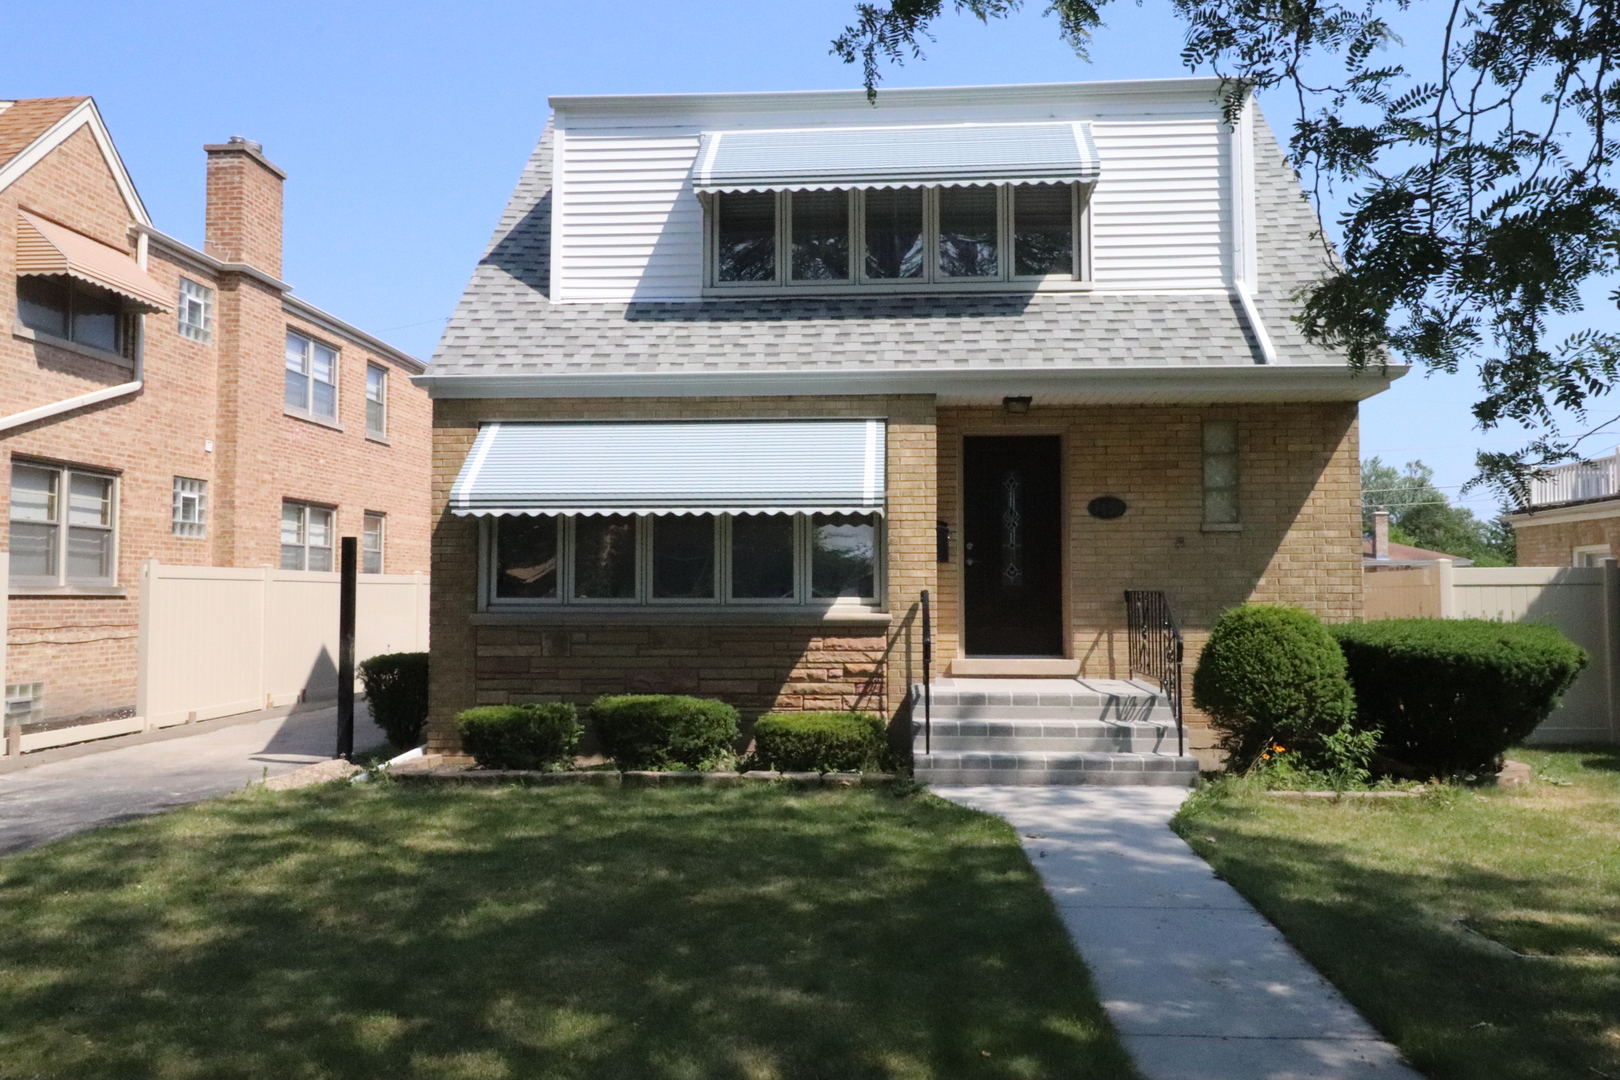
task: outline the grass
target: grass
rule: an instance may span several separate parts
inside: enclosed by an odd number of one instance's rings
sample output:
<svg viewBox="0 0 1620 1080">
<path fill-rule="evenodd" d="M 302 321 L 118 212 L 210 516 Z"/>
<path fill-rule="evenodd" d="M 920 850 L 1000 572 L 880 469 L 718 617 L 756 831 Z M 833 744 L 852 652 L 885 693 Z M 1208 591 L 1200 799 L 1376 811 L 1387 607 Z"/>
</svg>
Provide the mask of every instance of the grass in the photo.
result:
<svg viewBox="0 0 1620 1080">
<path fill-rule="evenodd" d="M 1533 764 L 1539 780 L 1521 789 L 1447 789 L 1416 799 L 1302 802 L 1271 799 L 1240 782 L 1217 785 L 1194 797 L 1176 821 L 1178 831 L 1258 908 L 1431 1080 L 1597 1080 L 1620 1077 L 1620 750 L 1607 748 L 1556 752 L 1518 749 L 1510 756 Z"/>
<path fill-rule="evenodd" d="M 387 783 L 242 794 L 66 840 L 0 861 L 0 1077 L 100 1078 L 633 1078 L 1125 1078 L 1134 1076 L 1052 906 L 1006 824 L 926 795 L 863 789 L 797 792 L 764 785 L 725 789 L 423 789 Z"/>
</svg>

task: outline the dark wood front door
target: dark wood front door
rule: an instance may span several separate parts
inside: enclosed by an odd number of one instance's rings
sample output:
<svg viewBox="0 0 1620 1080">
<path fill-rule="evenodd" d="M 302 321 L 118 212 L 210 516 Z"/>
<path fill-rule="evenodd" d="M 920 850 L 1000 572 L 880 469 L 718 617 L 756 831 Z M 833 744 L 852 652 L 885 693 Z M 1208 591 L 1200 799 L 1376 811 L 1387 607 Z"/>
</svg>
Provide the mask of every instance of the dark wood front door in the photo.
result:
<svg viewBox="0 0 1620 1080">
<path fill-rule="evenodd" d="M 1055 436 L 967 436 L 964 449 L 964 501 L 965 649 L 968 656 L 1059 657 L 1063 655 L 1060 439 Z"/>
</svg>

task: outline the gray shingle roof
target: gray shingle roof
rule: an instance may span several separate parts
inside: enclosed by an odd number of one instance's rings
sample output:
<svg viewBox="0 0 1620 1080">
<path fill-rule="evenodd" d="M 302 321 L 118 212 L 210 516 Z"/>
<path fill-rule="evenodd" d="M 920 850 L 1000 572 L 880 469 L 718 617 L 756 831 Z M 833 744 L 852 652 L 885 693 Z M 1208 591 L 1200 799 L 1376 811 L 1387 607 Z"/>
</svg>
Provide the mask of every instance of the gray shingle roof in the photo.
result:
<svg viewBox="0 0 1620 1080">
<path fill-rule="evenodd" d="M 551 158 L 552 132 L 548 125 L 433 356 L 429 376 L 785 371 L 837 371 L 997 365 L 1010 369 L 1101 368 L 1252 365 L 1259 352 L 1236 301 L 1221 295 L 1080 293 L 887 295 L 553 305 L 549 299 Z M 1260 278 L 1255 299 L 1283 364 L 1340 364 L 1337 354 L 1305 342 L 1290 320 L 1292 294 L 1323 266 L 1317 218 L 1263 122 L 1256 150 Z"/>
</svg>

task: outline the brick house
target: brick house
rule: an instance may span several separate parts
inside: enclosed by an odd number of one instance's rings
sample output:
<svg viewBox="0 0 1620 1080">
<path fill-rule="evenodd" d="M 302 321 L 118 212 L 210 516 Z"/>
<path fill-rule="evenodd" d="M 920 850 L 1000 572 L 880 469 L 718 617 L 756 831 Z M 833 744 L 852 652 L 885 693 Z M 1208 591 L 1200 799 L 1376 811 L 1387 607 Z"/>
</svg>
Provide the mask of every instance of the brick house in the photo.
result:
<svg viewBox="0 0 1620 1080">
<path fill-rule="evenodd" d="M 1318 219 L 1253 105 L 1234 129 L 1224 123 L 1213 79 L 1140 82 L 882 91 L 874 107 L 858 92 L 552 98 L 552 117 L 421 383 L 434 397 L 433 699 L 429 746 L 454 748 L 453 714 L 472 705 L 664 690 L 725 697 L 750 718 L 770 709 L 849 708 L 879 677 L 889 709 L 906 700 L 898 661 L 879 671 L 881 654 L 925 589 L 934 600 L 936 736 L 918 774 L 975 780 L 1005 766 L 1036 782 L 1191 774 L 1169 725 L 1176 701 L 1129 666 L 1125 590 L 1162 594 L 1185 634 L 1189 664 L 1221 610 L 1247 600 L 1298 603 L 1335 622 L 1357 618 L 1362 606 L 1357 405 L 1402 372 L 1359 375 L 1296 331 L 1291 296 L 1324 267 Z M 1080 723 L 1047 742 L 1011 726 L 1035 720 Z M 1209 736 L 1189 713 L 1191 751 L 1209 757 Z"/>
<path fill-rule="evenodd" d="M 332 569 L 337 536 L 362 536 L 369 571 L 426 571 L 430 403 L 410 381 L 421 362 L 299 298 L 282 279 L 282 172 L 245 139 L 207 147 L 207 240 L 200 251 L 154 228 L 90 97 L 0 101 L 0 323 L 0 464 L 9 480 L 9 604 L 4 663 L 8 715 L 14 722 L 92 719 L 123 714 L 135 703 L 140 569 L 143 560 L 204 566 Z"/>
<path fill-rule="evenodd" d="M 1530 482 L 1526 504 L 1505 518 L 1514 531 L 1519 566 L 1576 566 L 1595 567 L 1620 554 L 1620 452 L 1599 458 L 1552 467 Z"/>
</svg>

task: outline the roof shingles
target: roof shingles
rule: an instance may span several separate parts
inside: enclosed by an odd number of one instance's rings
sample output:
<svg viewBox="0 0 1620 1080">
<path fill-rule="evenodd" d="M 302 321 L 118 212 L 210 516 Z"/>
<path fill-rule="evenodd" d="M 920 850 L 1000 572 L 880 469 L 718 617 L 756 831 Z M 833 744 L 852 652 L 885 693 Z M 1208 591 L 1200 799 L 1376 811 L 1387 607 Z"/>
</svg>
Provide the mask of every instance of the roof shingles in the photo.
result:
<svg viewBox="0 0 1620 1080">
<path fill-rule="evenodd" d="M 25 150 L 54 125 L 87 99 L 82 96 L 74 97 L 18 99 L 0 112 L 0 166 L 5 165 Z"/>
</svg>

